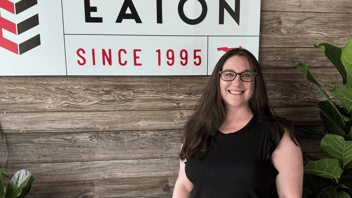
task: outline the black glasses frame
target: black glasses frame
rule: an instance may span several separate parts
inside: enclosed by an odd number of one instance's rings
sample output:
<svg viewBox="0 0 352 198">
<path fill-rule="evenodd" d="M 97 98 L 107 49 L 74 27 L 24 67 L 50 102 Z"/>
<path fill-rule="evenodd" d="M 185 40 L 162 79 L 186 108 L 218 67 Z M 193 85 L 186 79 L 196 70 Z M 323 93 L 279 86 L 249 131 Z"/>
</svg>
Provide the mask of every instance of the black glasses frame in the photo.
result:
<svg viewBox="0 0 352 198">
<path fill-rule="evenodd" d="M 244 82 L 250 82 L 254 81 L 257 74 L 256 72 L 250 72 L 250 74 L 254 76 L 253 80 L 249 81 L 244 81 L 242 78 L 241 74 L 246 73 L 248 72 L 237 73 L 233 71 L 219 71 L 220 76 L 222 80 L 227 81 L 233 81 L 237 76 L 238 75 L 240 76 L 240 80 Z M 235 74 L 233 79 L 231 80 L 226 80 L 222 79 L 222 73 L 226 73 L 224 72 L 231 72 Z"/>
</svg>

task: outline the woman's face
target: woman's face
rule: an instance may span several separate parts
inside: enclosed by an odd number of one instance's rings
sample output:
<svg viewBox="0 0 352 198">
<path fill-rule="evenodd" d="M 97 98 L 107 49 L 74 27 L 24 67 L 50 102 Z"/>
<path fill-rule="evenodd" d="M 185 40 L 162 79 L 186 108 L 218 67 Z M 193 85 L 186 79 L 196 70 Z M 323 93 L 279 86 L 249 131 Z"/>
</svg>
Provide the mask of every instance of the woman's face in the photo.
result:
<svg viewBox="0 0 352 198">
<path fill-rule="evenodd" d="M 250 82 L 244 82 L 241 80 L 239 75 L 232 81 L 225 81 L 220 78 L 220 84 L 221 96 L 225 103 L 228 109 L 231 108 L 245 107 L 249 108 L 249 101 L 254 91 L 254 81 Z M 248 61 L 245 57 L 239 56 L 233 56 L 228 59 L 224 64 L 222 70 L 223 71 L 227 70 L 234 71 L 237 73 L 241 73 L 245 71 L 251 71 L 250 66 Z M 232 93 L 228 92 L 231 91 Z"/>
</svg>

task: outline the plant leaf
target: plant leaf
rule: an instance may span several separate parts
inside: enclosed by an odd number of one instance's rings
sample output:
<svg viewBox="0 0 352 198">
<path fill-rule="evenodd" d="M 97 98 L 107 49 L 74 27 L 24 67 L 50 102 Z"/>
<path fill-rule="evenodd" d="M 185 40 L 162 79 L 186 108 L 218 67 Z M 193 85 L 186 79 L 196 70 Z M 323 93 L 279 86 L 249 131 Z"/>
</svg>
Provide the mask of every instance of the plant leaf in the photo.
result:
<svg viewBox="0 0 352 198">
<path fill-rule="evenodd" d="M 3 140 L 3 134 L 1 130 L 0 129 L 0 134 Z"/>
<path fill-rule="evenodd" d="M 342 49 L 331 45 L 326 43 L 322 43 L 317 46 L 318 45 L 313 45 L 317 48 L 321 48 L 325 53 L 325 56 L 333 63 L 336 68 L 340 73 L 343 78 L 343 83 L 344 85 L 347 81 L 347 77 L 345 69 L 343 63 L 342 65 L 341 57 Z"/>
<path fill-rule="evenodd" d="M 333 134 L 326 134 L 323 138 L 320 145 L 322 150 L 329 156 L 333 158 L 338 159 L 342 161 L 342 168 L 344 168 L 348 163 L 352 161 L 352 141 L 345 141 L 345 140 L 342 136 Z"/>
<path fill-rule="evenodd" d="M 348 184 L 343 184 L 343 185 L 347 190 L 349 193 L 350 194 L 352 195 L 352 184 L 346 183 Z"/>
<path fill-rule="evenodd" d="M 336 198 L 338 197 L 337 193 L 336 189 L 337 191 L 338 186 L 329 186 L 327 187 L 321 191 L 317 197 L 318 198 Z"/>
<path fill-rule="evenodd" d="M 313 83 L 323 94 L 334 108 L 344 122 L 349 122 L 351 119 L 341 114 L 334 103 L 331 100 L 327 94 L 316 80 L 313 78 L 308 69 L 308 66 L 301 64 L 303 63 L 298 63 L 296 67 L 297 68 L 305 74 L 308 81 L 309 82 Z"/>
<path fill-rule="evenodd" d="M 351 126 L 349 133 L 347 133 L 345 137 L 347 138 L 345 139 L 352 140 L 352 128 Z"/>
<path fill-rule="evenodd" d="M 11 182 L 9 182 L 6 187 L 6 192 L 5 197 L 8 198 L 14 198 L 15 196 L 14 197 L 15 184 L 14 184 Z"/>
<path fill-rule="evenodd" d="M 10 182 L 11 182 L 15 184 L 16 182 L 16 187 L 20 187 L 19 186 L 30 178 L 31 174 L 28 170 L 24 169 L 20 169 L 22 170 L 17 171 L 14 175 Z"/>
<path fill-rule="evenodd" d="M 2 172 L 0 169 L 0 198 L 3 198 L 4 196 L 4 186 Z"/>
<path fill-rule="evenodd" d="M 11 178 L 6 175 L 7 174 L 2 173 L 6 178 L 10 179 Z"/>
<path fill-rule="evenodd" d="M 334 183 L 331 179 L 323 178 L 319 177 L 314 175 L 304 174 L 303 187 L 303 193 L 302 198 L 308 198 L 309 195 L 319 192 L 327 186 L 330 185 L 334 185 Z"/>
<path fill-rule="evenodd" d="M 323 198 L 336 198 L 340 197 L 342 198 L 348 198 L 350 197 L 349 194 L 344 191 L 341 191 L 337 192 L 337 189 L 342 188 L 344 188 L 348 190 L 351 189 L 345 185 L 341 183 L 339 185 L 335 186 L 329 186 L 325 188 L 319 193 L 318 197 Z M 346 197 L 346 193 L 348 196 Z"/>
<path fill-rule="evenodd" d="M 340 183 L 339 186 L 339 188 L 344 188 L 348 190 L 352 189 L 350 187 L 345 185 L 346 184 Z"/>
<path fill-rule="evenodd" d="M 29 179 L 28 177 L 28 181 L 26 184 L 25 182 L 21 184 L 21 186 L 19 187 L 23 187 L 22 192 L 17 198 L 24 198 L 30 191 L 32 182 L 35 180 L 31 175 Z"/>
<path fill-rule="evenodd" d="M 327 129 L 328 133 L 333 134 L 341 135 L 341 136 L 345 135 L 345 131 L 343 130 L 345 126 L 344 122 L 343 121 L 339 115 L 336 112 L 333 106 L 327 101 L 319 101 L 318 103 L 318 107 L 320 110 L 320 118 L 323 120 L 325 128 Z"/>
<path fill-rule="evenodd" d="M 317 187 L 315 182 L 312 177 L 315 175 L 304 174 L 303 185 L 303 194 L 302 198 L 306 198 L 307 197 L 314 192 L 317 191 L 318 187 Z"/>
<path fill-rule="evenodd" d="M 352 162 L 348 163 L 345 167 L 345 169 L 349 169 L 352 168 Z"/>
<path fill-rule="evenodd" d="M 25 189 L 24 187 L 21 194 L 17 197 L 15 198 L 23 198 L 30 192 L 31 186 L 32 185 L 28 185 L 28 189 L 26 185 Z"/>
<path fill-rule="evenodd" d="M 32 179 L 31 174 L 28 170 L 24 169 L 21 169 L 15 173 L 13 177 L 9 183 L 15 184 L 14 185 L 14 187 L 12 195 L 16 196 L 13 198 L 15 198 L 21 195 L 22 193 L 23 188 L 25 188 L 30 180 Z M 34 178 L 33 179 L 34 181 Z M 27 189 L 26 190 L 27 192 Z"/>
<path fill-rule="evenodd" d="M 344 65 L 347 77 L 347 82 L 351 87 L 352 85 L 352 38 L 351 41 L 350 39 L 342 50 L 341 57 L 341 61 L 343 64 Z"/>
<path fill-rule="evenodd" d="M 330 178 L 335 180 L 336 183 L 338 183 L 338 180 L 336 179 L 340 178 L 342 173 L 343 173 L 343 169 L 341 168 L 339 164 L 339 160 L 337 159 L 324 158 L 316 161 L 309 161 L 304 168 L 304 172 L 308 174 L 310 174 L 326 178 Z"/>
<path fill-rule="evenodd" d="M 351 198 L 349 194 L 347 192 L 343 191 L 339 191 L 338 194 L 338 198 Z"/>
<path fill-rule="evenodd" d="M 350 113 L 352 109 L 352 86 L 351 86 L 348 84 L 340 85 L 342 84 L 336 84 L 332 90 L 331 91 L 332 94 L 341 101 L 342 105 L 347 109 L 348 113 Z"/>
</svg>

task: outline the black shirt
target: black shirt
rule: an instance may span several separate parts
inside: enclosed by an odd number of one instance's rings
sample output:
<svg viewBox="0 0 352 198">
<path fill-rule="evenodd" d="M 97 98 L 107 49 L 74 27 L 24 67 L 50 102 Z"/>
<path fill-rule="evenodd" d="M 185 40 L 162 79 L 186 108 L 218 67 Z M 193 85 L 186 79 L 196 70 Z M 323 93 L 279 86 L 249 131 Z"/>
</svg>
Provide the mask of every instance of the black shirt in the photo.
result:
<svg viewBox="0 0 352 198">
<path fill-rule="evenodd" d="M 201 154 L 192 159 L 187 159 L 185 169 L 186 174 L 189 180 L 193 183 L 194 187 L 191 192 L 191 198 L 278 198 L 275 180 L 278 172 L 271 162 L 270 158 L 276 147 L 276 142 L 274 136 L 271 131 L 269 122 L 260 119 L 255 114 L 245 127 L 234 133 L 224 134 L 219 131 L 213 136 L 215 141 L 207 155 Z M 281 139 L 284 133 L 283 128 L 279 128 Z"/>
</svg>

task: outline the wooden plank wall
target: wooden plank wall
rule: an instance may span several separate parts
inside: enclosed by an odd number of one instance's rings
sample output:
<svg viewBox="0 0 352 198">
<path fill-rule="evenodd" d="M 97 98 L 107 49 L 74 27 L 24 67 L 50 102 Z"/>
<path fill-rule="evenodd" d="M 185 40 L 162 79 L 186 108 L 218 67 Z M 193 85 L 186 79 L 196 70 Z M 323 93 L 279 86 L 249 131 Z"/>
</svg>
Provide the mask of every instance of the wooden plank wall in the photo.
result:
<svg viewBox="0 0 352 198">
<path fill-rule="evenodd" d="M 180 148 L 180 130 L 189 116 L 193 113 L 193 108 L 201 96 L 209 77 L 197 76 L 174 76 L 172 77 L 0 77 L 0 124 L 6 138 L 0 141 L 0 164 L 3 171 L 11 177 L 18 170 L 24 168 L 29 170 L 35 178 L 29 197 L 171 197 L 178 173 L 179 165 L 177 154 Z M 307 82 L 303 74 L 293 67 L 300 62 L 309 65 L 311 73 L 326 90 L 330 91 L 334 84 L 342 82 L 340 75 L 325 56 L 321 49 L 314 48 L 313 44 L 328 43 L 342 48 L 352 36 L 352 0 L 262 0 L 260 35 L 260 50 L 259 59 L 269 92 L 270 105 L 280 115 L 294 122 L 302 150 L 317 158 L 326 157 L 320 149 L 320 141 L 324 134 L 324 128 L 319 116 L 317 102 L 325 98 L 312 84 Z M 10 181 L 5 178 L 5 185 Z"/>
</svg>

